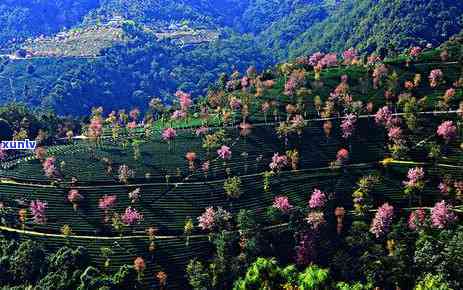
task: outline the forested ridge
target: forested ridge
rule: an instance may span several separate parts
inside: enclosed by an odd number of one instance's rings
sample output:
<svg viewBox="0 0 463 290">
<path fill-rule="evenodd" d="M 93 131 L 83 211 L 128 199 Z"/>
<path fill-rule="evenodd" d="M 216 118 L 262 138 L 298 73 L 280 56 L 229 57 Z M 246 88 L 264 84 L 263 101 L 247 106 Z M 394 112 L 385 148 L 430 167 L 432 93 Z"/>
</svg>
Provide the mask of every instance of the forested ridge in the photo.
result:
<svg viewBox="0 0 463 290">
<path fill-rule="evenodd" d="M 207 89 L 221 73 L 231 74 L 236 70 L 242 73 L 248 66 L 255 66 L 260 70 L 280 62 L 317 52 L 341 52 L 352 47 L 361 55 L 375 53 L 381 56 L 396 55 L 415 46 L 438 45 L 462 30 L 463 3 L 449 0 L 390 1 L 356 0 L 287 0 L 283 1 L 269 0 L 222 0 L 218 1 L 204 0 L 179 1 L 163 0 L 107 0 L 53 1 L 35 0 L 31 1 L 4 1 L 0 6 L 0 22 L 5 24 L 0 29 L 0 45 L 3 51 L 11 52 L 21 47 L 24 39 L 51 36 L 71 28 L 90 27 L 110 22 L 117 16 L 130 24 L 125 26 L 124 32 L 128 40 L 125 44 L 118 43 L 101 51 L 101 57 L 94 60 L 81 59 L 16 60 L 3 59 L 0 63 L 0 90 L 3 103 L 14 100 L 57 109 L 60 114 L 84 114 L 93 106 L 103 105 L 110 108 L 145 104 L 148 98 L 155 96 L 169 102 L 177 89 L 188 91 L 196 97 L 206 94 Z M 157 31 L 173 24 L 191 29 L 195 34 L 198 28 L 218 32 L 218 40 L 183 47 L 168 41 L 157 41 L 146 29 Z"/>
</svg>

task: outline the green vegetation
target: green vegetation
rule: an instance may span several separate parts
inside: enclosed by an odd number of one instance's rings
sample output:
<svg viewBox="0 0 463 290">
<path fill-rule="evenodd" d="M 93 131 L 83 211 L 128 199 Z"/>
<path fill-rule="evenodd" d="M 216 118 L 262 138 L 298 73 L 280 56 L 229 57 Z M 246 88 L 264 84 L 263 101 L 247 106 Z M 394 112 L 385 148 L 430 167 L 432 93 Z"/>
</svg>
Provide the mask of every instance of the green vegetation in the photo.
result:
<svg viewBox="0 0 463 290">
<path fill-rule="evenodd" d="M 278 62 L 316 52 L 343 51 L 351 47 L 356 48 L 360 54 L 376 52 L 383 56 L 400 53 L 414 45 L 425 46 L 428 42 L 436 46 L 461 30 L 462 3 L 444 0 L 410 1 L 294 1 L 235 1 L 231 0 L 213 1 L 126 1 L 106 0 L 97 5 L 92 1 L 71 4 L 66 1 L 57 1 L 52 5 L 37 0 L 37 10 L 45 12 L 24 25 L 16 27 L 8 15 L 13 9 L 15 13 L 27 15 L 32 9 L 20 1 L 0 6 L 0 12 L 9 24 L 0 29 L 0 44 L 12 39 L 14 34 L 20 41 L 29 36 L 36 37 L 38 29 L 50 36 L 65 26 L 84 26 L 67 32 L 66 37 L 40 38 L 16 45 L 3 46 L 11 52 L 13 48 L 21 46 L 35 50 L 38 56 L 53 56 L 42 60 L 4 60 L 0 62 L 0 89 L 3 102 L 18 100 L 37 106 L 53 107 L 60 114 L 82 115 L 92 107 L 102 105 L 111 109 L 132 106 L 143 107 L 149 97 L 156 96 L 170 104 L 174 92 L 178 89 L 190 92 L 196 97 L 206 95 L 207 89 L 222 73 L 243 72 L 251 65 L 260 70 Z M 125 20 L 125 29 L 104 31 L 103 26 Z M 61 9 L 67 14 L 59 26 L 54 19 L 54 9 Z M 97 59 L 68 59 L 73 56 L 101 56 Z M 58 56 L 69 56 L 65 58 L 53 59 Z M 155 32 L 159 39 L 148 32 Z M 83 23 L 78 19 L 85 15 Z M 48 19 L 45 13 L 52 13 Z"/>
</svg>

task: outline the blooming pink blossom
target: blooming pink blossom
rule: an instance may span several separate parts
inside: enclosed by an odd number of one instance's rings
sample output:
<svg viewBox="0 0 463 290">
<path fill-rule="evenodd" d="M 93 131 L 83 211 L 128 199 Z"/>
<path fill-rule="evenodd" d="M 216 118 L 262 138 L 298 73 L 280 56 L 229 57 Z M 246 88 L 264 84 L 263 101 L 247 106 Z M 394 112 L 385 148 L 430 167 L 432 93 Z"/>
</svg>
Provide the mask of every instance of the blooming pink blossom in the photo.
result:
<svg viewBox="0 0 463 290">
<path fill-rule="evenodd" d="M 177 136 L 176 131 L 175 129 L 169 127 L 169 128 L 164 129 L 163 133 L 162 134 L 162 139 L 165 141 L 170 141 L 174 139 Z"/>
<path fill-rule="evenodd" d="M 392 113 L 386 105 L 378 110 L 375 116 L 375 120 L 377 124 L 382 125 L 386 127 L 389 125 L 392 118 Z"/>
<path fill-rule="evenodd" d="M 343 57 L 345 65 L 346 64 L 352 64 L 357 58 L 357 53 L 355 49 L 353 48 L 351 48 L 343 52 Z"/>
<path fill-rule="evenodd" d="M 418 46 L 417 46 L 410 48 L 409 56 L 414 58 L 418 57 L 421 53 L 422 52 L 422 48 Z"/>
<path fill-rule="evenodd" d="M 103 197 L 99 199 L 99 208 L 106 211 L 114 207 L 116 203 L 117 199 L 117 196 L 115 195 L 104 195 Z"/>
<path fill-rule="evenodd" d="M 399 127 L 391 127 L 388 131 L 388 136 L 391 141 L 397 144 L 398 143 L 400 143 L 402 139 L 402 129 Z"/>
<path fill-rule="evenodd" d="M 349 153 L 347 149 L 343 148 L 341 149 L 337 152 L 337 156 L 336 157 L 337 161 L 342 162 L 346 161 L 349 157 Z"/>
<path fill-rule="evenodd" d="M 191 95 L 180 90 L 175 94 L 178 99 L 180 104 L 181 110 L 187 112 L 192 103 L 191 96 Z"/>
<path fill-rule="evenodd" d="M 212 229 L 214 225 L 215 211 L 213 207 L 208 207 L 203 214 L 199 217 L 198 216 L 199 226 L 202 230 L 210 230 Z"/>
<path fill-rule="evenodd" d="M 378 238 L 384 235 L 389 231 L 391 224 L 392 226 L 393 213 L 394 215 L 394 210 L 393 206 L 389 205 L 390 204 L 386 203 L 379 207 L 377 212 L 373 220 L 370 228 L 370 232 L 372 233 Z"/>
<path fill-rule="evenodd" d="M 426 213 L 424 209 L 420 208 L 411 212 L 408 219 L 408 225 L 409 229 L 414 231 L 415 230 L 419 227 L 423 226 L 425 222 L 426 218 Z"/>
<path fill-rule="evenodd" d="M 313 209 L 319 208 L 318 209 L 322 208 L 326 205 L 327 199 L 327 197 L 325 193 L 320 190 L 316 188 L 313 191 L 313 192 L 309 201 L 309 207 Z"/>
<path fill-rule="evenodd" d="M 181 110 L 176 110 L 172 113 L 171 118 L 171 119 L 176 120 L 178 120 L 186 118 L 187 114 L 185 111 Z"/>
<path fill-rule="evenodd" d="M 354 114 L 347 114 L 341 123 L 342 135 L 342 137 L 346 139 L 350 137 L 352 135 L 355 128 L 355 125 L 357 121 L 357 116 Z"/>
<path fill-rule="evenodd" d="M 224 160 L 229 160 L 231 158 L 232 154 L 232 153 L 229 146 L 223 145 L 221 148 L 217 150 L 218 155 Z"/>
<path fill-rule="evenodd" d="M 309 65 L 313 66 L 317 66 L 322 59 L 326 55 L 320 52 L 317 52 L 313 54 L 309 57 Z"/>
<path fill-rule="evenodd" d="M 305 124 L 305 121 L 302 115 L 298 114 L 291 119 L 291 125 L 296 128 L 299 129 L 303 128 Z"/>
<path fill-rule="evenodd" d="M 287 196 L 276 196 L 273 203 L 273 207 L 279 210 L 284 213 L 288 213 L 293 207 L 289 202 L 289 200 Z"/>
<path fill-rule="evenodd" d="M 424 178 L 424 169 L 420 167 L 416 167 L 414 168 L 410 168 L 408 171 L 407 176 L 408 180 L 403 182 L 404 185 L 412 188 L 419 187 Z"/>
<path fill-rule="evenodd" d="M 456 93 L 456 90 L 454 88 L 450 88 L 446 90 L 444 97 L 446 99 L 450 99 L 454 97 Z"/>
<path fill-rule="evenodd" d="M 71 203 L 75 204 L 80 202 L 80 201 L 85 198 L 80 194 L 78 190 L 74 189 L 73 189 L 69 191 L 68 195 L 68 199 Z"/>
<path fill-rule="evenodd" d="M 442 80 L 443 78 L 443 74 L 442 70 L 438 69 L 435 69 L 431 71 L 428 78 L 429 78 L 430 86 L 434 88 L 435 87 L 437 87 Z"/>
<path fill-rule="evenodd" d="M 453 211 L 452 213 L 452 209 L 453 209 L 451 205 L 446 204 L 444 200 L 440 201 L 442 202 L 437 202 L 433 208 L 431 210 L 431 220 L 432 226 L 436 228 L 443 229 L 449 226 L 455 222 L 457 221 L 457 217 Z"/>
<path fill-rule="evenodd" d="M 286 155 L 280 155 L 277 153 L 276 152 L 272 158 L 272 162 L 269 165 L 270 169 L 273 171 L 279 171 L 288 165 L 288 159 Z"/>
<path fill-rule="evenodd" d="M 448 142 L 455 138 L 457 135 L 457 128 L 454 124 L 453 121 L 445 121 L 439 125 L 436 132 L 438 133 L 436 134 L 440 136 L 447 142 Z"/>
<path fill-rule="evenodd" d="M 285 84 L 284 93 L 284 94 L 289 96 L 293 95 L 297 87 L 297 83 L 295 79 L 291 78 L 289 78 Z"/>
<path fill-rule="evenodd" d="M 411 81 L 406 81 L 404 85 L 404 87 L 408 90 L 412 90 L 415 86 L 415 84 Z"/>
<path fill-rule="evenodd" d="M 45 175 L 46 176 L 49 178 L 59 177 L 59 173 L 55 165 L 56 160 L 55 157 L 48 157 L 42 164 Z"/>
<path fill-rule="evenodd" d="M 208 207 L 202 215 L 197 218 L 199 223 L 199 227 L 203 230 L 212 230 L 221 223 L 227 223 L 232 217 L 230 213 L 220 207 L 217 208 L 217 212 L 213 207 Z"/>
<path fill-rule="evenodd" d="M 122 222 L 127 225 L 132 225 L 136 223 L 140 223 L 143 219 L 143 215 L 140 213 L 135 209 L 131 207 L 127 207 L 123 215 L 121 217 Z"/>
<path fill-rule="evenodd" d="M 336 53 L 328 53 L 319 61 L 319 65 L 322 67 L 332 67 L 337 65 L 338 64 L 337 55 Z"/>
<path fill-rule="evenodd" d="M 127 126 L 128 129 L 135 129 L 137 127 L 137 123 L 134 121 L 132 121 L 128 123 Z"/>
<path fill-rule="evenodd" d="M 238 80 L 229 80 L 226 84 L 226 89 L 227 91 L 231 91 L 235 90 L 239 87 L 240 83 L 240 81 Z"/>
<path fill-rule="evenodd" d="M 45 224 L 47 220 L 46 217 L 46 213 L 47 203 L 39 200 L 35 200 L 30 203 L 30 208 L 34 222 L 37 224 Z"/>
<path fill-rule="evenodd" d="M 205 135 L 209 130 L 209 128 L 205 126 L 200 126 L 202 127 L 197 128 L 195 131 L 196 136 L 198 136 Z"/>
</svg>

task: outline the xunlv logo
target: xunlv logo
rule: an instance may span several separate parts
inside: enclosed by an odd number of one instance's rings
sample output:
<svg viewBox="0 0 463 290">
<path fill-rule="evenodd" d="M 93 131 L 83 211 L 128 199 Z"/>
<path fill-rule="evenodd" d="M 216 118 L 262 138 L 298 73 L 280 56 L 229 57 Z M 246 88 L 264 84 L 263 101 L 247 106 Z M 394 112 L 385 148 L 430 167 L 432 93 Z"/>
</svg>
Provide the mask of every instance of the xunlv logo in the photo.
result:
<svg viewBox="0 0 463 290">
<path fill-rule="evenodd" d="M 36 147 L 36 141 L 31 141 L 28 139 L 24 139 L 26 140 L 12 141 L 1 141 L 0 146 L 1 149 L 6 150 L 15 150 L 19 149 L 26 150 L 34 150 Z"/>
</svg>

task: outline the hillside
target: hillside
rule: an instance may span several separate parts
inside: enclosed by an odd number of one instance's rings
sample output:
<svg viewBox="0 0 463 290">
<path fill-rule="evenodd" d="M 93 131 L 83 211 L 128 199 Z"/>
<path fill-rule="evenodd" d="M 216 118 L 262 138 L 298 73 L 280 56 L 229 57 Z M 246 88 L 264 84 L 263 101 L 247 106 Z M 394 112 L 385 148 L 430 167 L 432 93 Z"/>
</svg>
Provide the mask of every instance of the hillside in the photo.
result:
<svg viewBox="0 0 463 290">
<path fill-rule="evenodd" d="M 331 50 L 339 51 L 352 47 L 367 53 L 378 52 L 382 54 L 399 53 L 404 49 L 416 45 L 424 46 L 429 43 L 435 46 L 438 45 L 459 32 L 462 28 L 463 3 L 459 1 L 433 0 L 419 1 L 390 1 L 386 0 L 374 1 L 367 0 L 357 1 L 340 1 L 339 5 L 329 17 L 318 23 L 300 35 L 290 46 L 290 55 L 294 57 L 306 53 Z"/>
<path fill-rule="evenodd" d="M 463 100 L 462 39 L 455 39 L 436 49 L 427 49 L 412 57 L 408 54 L 385 60 L 372 59 L 367 63 L 345 57 L 317 71 L 308 63 L 310 56 L 282 64 L 263 72 L 250 69 L 243 75 L 234 74 L 217 80 L 201 103 L 193 103 L 190 94 L 178 91 L 172 108 L 166 108 L 157 100 L 150 101 L 149 110 L 144 113 L 130 107 L 116 113 L 94 108 L 79 131 L 66 121 L 24 120 L 24 111 L 0 110 L 0 117 L 10 123 L 10 129 L 34 139 L 36 134 L 29 134 L 31 124 L 38 124 L 52 136 L 36 153 L 8 152 L 3 158 L 0 171 L 1 232 L 8 239 L 38 244 L 25 244 L 17 251 L 3 243 L 5 261 L 27 261 L 27 252 L 49 256 L 49 266 L 34 276 L 29 274 L 39 263 L 28 261 L 34 267 L 17 269 L 13 262 L 4 266 L 10 275 L 0 276 L 0 285 L 48 285 L 53 281 L 62 285 L 58 289 L 103 289 L 94 285 L 110 285 L 115 289 L 211 289 L 248 289 L 246 285 L 278 284 L 282 278 L 295 287 L 317 279 L 309 275 L 291 279 L 258 272 L 253 276 L 245 275 L 249 267 L 258 267 L 258 257 L 274 257 L 283 265 L 297 264 L 291 271 L 305 271 L 309 265 L 330 269 L 328 278 L 322 279 L 326 289 L 346 289 L 335 286 L 337 281 L 366 284 L 365 289 L 400 287 L 411 290 L 428 273 L 441 268 L 446 283 L 456 289 L 463 285 L 461 271 L 454 267 L 461 257 L 461 191 L 462 167 L 461 104 Z M 63 268 L 60 276 L 55 266 L 78 254 L 87 257 L 93 263 L 84 262 Z M 60 259 L 55 255 L 63 246 L 80 251 Z M 426 218 L 404 222 L 412 214 L 422 214 Z M 436 256 L 431 264 L 420 263 Z"/>
</svg>

